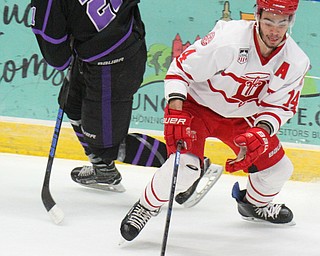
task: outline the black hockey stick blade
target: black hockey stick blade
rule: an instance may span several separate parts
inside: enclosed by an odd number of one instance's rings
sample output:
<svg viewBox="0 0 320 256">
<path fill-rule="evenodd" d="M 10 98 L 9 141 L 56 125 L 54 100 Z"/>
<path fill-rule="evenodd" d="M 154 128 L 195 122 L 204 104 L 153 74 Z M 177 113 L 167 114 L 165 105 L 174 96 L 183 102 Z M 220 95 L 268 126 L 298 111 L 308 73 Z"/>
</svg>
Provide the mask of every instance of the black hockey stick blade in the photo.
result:
<svg viewBox="0 0 320 256">
<path fill-rule="evenodd" d="M 51 195 L 49 186 L 52 167 L 55 153 L 62 122 L 64 111 L 60 108 L 59 107 L 58 115 L 56 121 L 56 123 L 53 136 L 49 155 L 46 170 L 45 176 L 42 188 L 41 197 L 43 203 L 49 215 L 54 222 L 54 223 L 58 224 L 63 220 L 64 216 L 64 214 L 62 210 L 58 207 L 57 206 Z"/>
</svg>

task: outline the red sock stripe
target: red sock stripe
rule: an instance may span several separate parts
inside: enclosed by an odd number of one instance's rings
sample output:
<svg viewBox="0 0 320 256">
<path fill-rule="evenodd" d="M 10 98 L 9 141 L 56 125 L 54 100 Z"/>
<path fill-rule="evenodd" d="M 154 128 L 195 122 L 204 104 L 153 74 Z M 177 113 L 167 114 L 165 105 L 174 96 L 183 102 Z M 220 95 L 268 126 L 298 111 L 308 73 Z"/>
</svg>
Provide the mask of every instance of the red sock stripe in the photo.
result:
<svg viewBox="0 0 320 256">
<path fill-rule="evenodd" d="M 159 198 L 158 197 L 155 192 L 153 184 L 154 179 L 154 175 L 151 182 L 151 190 L 153 195 L 158 201 L 164 203 L 169 201 L 167 200 L 163 200 Z"/>
<path fill-rule="evenodd" d="M 169 200 L 162 200 L 158 198 L 155 192 L 153 186 L 153 184 L 154 176 L 151 181 L 151 188 L 152 194 L 155 198 L 157 200 L 160 202 L 164 203 L 168 201 Z M 147 193 L 147 186 L 145 189 L 144 196 L 145 200 L 150 206 L 154 208 L 158 208 L 162 206 L 161 205 L 159 206 L 160 205 L 156 206 L 158 205 L 153 205 L 148 198 Z"/>
<path fill-rule="evenodd" d="M 145 193 L 144 194 L 145 200 L 151 207 L 155 208 L 159 208 L 159 206 L 156 206 L 151 203 L 147 196 L 147 188 L 145 188 Z"/>
<path fill-rule="evenodd" d="M 251 196 L 248 192 L 247 190 L 246 197 L 248 197 L 254 201 L 262 204 L 268 204 L 268 202 L 266 202 L 260 201 Z"/>
<path fill-rule="evenodd" d="M 253 185 L 252 182 L 250 175 L 249 177 L 249 181 L 250 185 L 254 191 L 258 194 L 263 197 L 272 197 L 276 196 L 279 192 L 276 192 L 278 193 L 268 195 L 260 193 Z"/>
</svg>

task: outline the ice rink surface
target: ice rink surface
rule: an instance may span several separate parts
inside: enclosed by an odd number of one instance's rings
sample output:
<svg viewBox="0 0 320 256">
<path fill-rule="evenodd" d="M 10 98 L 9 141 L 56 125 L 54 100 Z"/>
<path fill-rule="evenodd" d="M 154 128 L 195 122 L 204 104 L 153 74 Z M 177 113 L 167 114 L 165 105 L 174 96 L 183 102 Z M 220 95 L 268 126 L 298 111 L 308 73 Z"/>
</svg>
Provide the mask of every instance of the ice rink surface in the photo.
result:
<svg viewBox="0 0 320 256">
<path fill-rule="evenodd" d="M 0 154 L 0 254 L 4 256 L 145 256 L 160 255 L 167 208 L 163 209 L 159 215 L 149 221 L 145 228 L 135 240 L 119 246 L 120 237 L 119 226 L 126 213 L 137 200 L 156 169 L 123 165 L 117 165 L 123 176 L 123 184 L 127 190 L 123 193 L 97 191 L 82 187 L 74 183 L 70 177 L 70 170 L 87 163 L 80 161 L 55 159 L 51 177 L 51 193 L 57 204 L 65 212 L 65 219 L 59 226 L 52 222 L 41 201 L 40 194 L 48 158 L 4 154 Z M 320 256 L 320 182 L 310 183 L 295 182 L 291 181 L 287 183 L 274 202 L 285 202 L 294 212 L 296 225 L 292 227 L 251 223 L 241 219 L 236 209 L 236 202 L 230 196 L 233 183 L 239 181 L 241 189 L 245 187 L 247 180 L 243 177 L 233 176 L 224 174 L 219 181 L 202 201 L 193 208 L 185 208 L 176 204 L 173 210 L 166 252 L 167 256 L 291 256 Z"/>
</svg>

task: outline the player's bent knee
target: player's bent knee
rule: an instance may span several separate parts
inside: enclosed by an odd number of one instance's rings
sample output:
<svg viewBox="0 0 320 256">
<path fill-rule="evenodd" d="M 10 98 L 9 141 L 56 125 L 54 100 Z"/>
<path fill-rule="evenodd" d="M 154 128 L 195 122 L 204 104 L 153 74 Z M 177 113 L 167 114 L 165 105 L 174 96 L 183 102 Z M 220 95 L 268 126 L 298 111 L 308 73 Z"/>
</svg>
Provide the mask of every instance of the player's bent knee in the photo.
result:
<svg viewBox="0 0 320 256">
<path fill-rule="evenodd" d="M 259 187 L 260 190 L 265 192 L 265 193 L 270 194 L 275 192 L 279 192 L 286 181 L 289 180 L 293 172 L 293 165 L 290 159 L 285 155 L 281 158 L 282 159 L 272 166 L 266 169 L 256 173 L 252 174 L 250 174 L 250 179 L 253 186 Z M 266 192 L 266 191 L 273 187 L 274 191 L 272 192 L 270 191 Z"/>
<path fill-rule="evenodd" d="M 192 154 L 182 154 L 180 158 L 180 163 L 178 172 L 177 185 L 176 191 L 179 192 L 187 190 L 194 182 L 196 180 L 200 177 L 201 170 L 200 167 L 200 161 L 198 157 Z"/>
<path fill-rule="evenodd" d="M 293 164 L 289 158 L 285 155 L 284 155 L 282 159 L 276 164 L 279 165 L 279 169 L 281 169 L 282 175 L 285 180 L 288 180 L 291 176 L 293 172 L 294 168 Z"/>
<path fill-rule="evenodd" d="M 180 154 L 180 160 L 177 178 L 176 189 L 176 193 L 181 192 L 187 190 L 194 182 L 194 181 L 200 177 L 201 170 L 200 167 L 200 161 L 198 157 L 192 154 Z M 164 164 L 161 166 L 155 174 L 153 180 L 153 184 L 155 188 L 159 187 L 163 188 L 165 183 L 170 189 L 171 185 L 172 178 L 175 156 L 175 154 L 171 154 Z"/>
</svg>

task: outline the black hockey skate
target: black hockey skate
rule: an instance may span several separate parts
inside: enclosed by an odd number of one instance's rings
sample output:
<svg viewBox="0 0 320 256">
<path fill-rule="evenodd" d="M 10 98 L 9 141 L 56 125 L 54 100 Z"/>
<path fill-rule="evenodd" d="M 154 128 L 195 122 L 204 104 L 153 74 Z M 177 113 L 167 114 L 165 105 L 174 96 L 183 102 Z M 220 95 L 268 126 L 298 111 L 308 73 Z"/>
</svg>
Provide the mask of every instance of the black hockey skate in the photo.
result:
<svg viewBox="0 0 320 256">
<path fill-rule="evenodd" d="M 201 201 L 202 198 L 208 193 L 211 188 L 218 180 L 221 176 L 223 172 L 223 167 L 219 165 L 211 164 L 210 158 L 204 157 L 203 169 L 201 169 L 201 175 L 193 184 L 189 189 L 176 195 L 175 200 L 177 203 L 182 205 L 187 208 L 192 207 Z M 198 183 L 205 183 L 202 186 Z"/>
<path fill-rule="evenodd" d="M 121 223 L 120 231 L 123 238 L 128 241 L 132 241 L 141 231 L 152 216 L 157 216 L 160 210 L 160 209 L 155 211 L 151 211 L 147 209 L 140 204 L 139 200 L 129 211 Z"/>
<path fill-rule="evenodd" d="M 124 187 L 120 183 L 122 178 L 114 163 L 106 164 L 102 162 L 89 166 L 77 167 L 71 171 L 71 176 L 72 180 L 81 185 L 92 188 L 109 191 L 119 192 L 123 192 L 125 191 Z"/>
<path fill-rule="evenodd" d="M 264 207 L 258 207 L 253 205 L 249 203 L 243 202 L 243 199 L 246 193 L 246 190 L 240 190 L 238 181 L 233 185 L 232 193 L 232 197 L 235 198 L 238 204 L 238 211 L 245 220 L 259 222 L 269 222 L 274 224 L 278 224 L 295 225 L 293 218 L 293 214 L 291 210 L 283 204 L 278 204 L 270 203 Z"/>
</svg>

